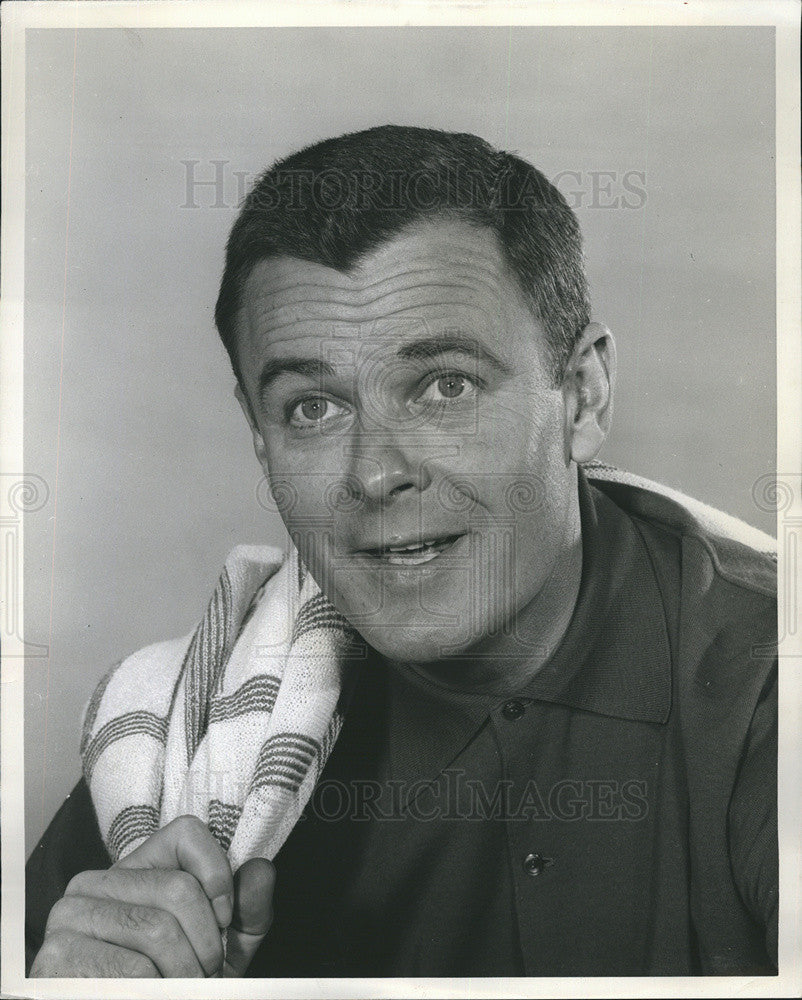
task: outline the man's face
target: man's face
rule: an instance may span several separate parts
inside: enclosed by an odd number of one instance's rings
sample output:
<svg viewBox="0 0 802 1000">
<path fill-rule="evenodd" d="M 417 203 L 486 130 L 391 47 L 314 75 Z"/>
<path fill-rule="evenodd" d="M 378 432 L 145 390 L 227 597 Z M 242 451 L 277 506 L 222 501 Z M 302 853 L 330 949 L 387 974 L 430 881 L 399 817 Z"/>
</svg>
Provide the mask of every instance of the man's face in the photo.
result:
<svg viewBox="0 0 802 1000">
<path fill-rule="evenodd" d="M 415 226 L 369 255 L 349 274 L 292 258 L 263 261 L 254 268 L 246 284 L 238 325 L 239 362 L 252 413 L 257 453 L 289 531 L 308 569 L 337 608 L 380 653 L 392 659 L 425 663 L 458 654 L 514 631 L 519 613 L 555 585 L 565 553 L 570 519 L 572 484 L 563 392 L 551 384 L 543 329 L 528 310 L 491 232 L 450 221 Z"/>
</svg>

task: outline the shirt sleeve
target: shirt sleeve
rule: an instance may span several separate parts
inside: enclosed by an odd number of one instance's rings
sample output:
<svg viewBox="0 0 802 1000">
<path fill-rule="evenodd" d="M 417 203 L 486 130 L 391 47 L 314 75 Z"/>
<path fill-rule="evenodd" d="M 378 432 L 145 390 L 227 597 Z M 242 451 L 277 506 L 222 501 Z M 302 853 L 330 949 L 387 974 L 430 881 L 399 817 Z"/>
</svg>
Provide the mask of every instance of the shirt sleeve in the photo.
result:
<svg viewBox="0 0 802 1000">
<path fill-rule="evenodd" d="M 756 922 L 764 928 L 768 956 L 777 968 L 779 883 L 777 803 L 778 701 L 777 668 L 776 663 L 756 706 L 749 729 L 730 804 L 729 821 L 730 856 L 734 880 L 745 905 Z"/>
<path fill-rule="evenodd" d="M 102 841 L 88 788 L 82 778 L 60 808 L 31 855 L 26 866 L 26 918 L 25 931 L 27 975 L 42 944 L 47 921 L 51 908 L 64 893 L 69 882 L 78 873 L 85 870 L 104 870 L 111 866 L 111 860 Z"/>
</svg>

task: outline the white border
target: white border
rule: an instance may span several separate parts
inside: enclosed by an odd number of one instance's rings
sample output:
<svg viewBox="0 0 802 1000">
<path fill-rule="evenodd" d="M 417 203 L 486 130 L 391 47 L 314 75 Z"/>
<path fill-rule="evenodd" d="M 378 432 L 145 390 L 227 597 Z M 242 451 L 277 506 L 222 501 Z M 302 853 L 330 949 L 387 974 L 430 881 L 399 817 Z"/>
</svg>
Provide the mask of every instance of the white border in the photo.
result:
<svg viewBox="0 0 802 1000">
<path fill-rule="evenodd" d="M 564 0 L 453 3 L 449 0 L 404 0 L 382 3 L 369 0 L 216 0 L 128 2 L 11 0 L 2 5 L 2 167 L 3 205 L 1 247 L 3 268 L 0 295 L 0 427 L 4 470 L 23 470 L 22 412 L 25 92 L 25 28 L 237 26 L 518 25 L 713 25 L 776 26 L 777 125 L 776 129 L 778 265 L 777 284 L 778 439 L 777 466 L 781 474 L 799 475 L 802 452 L 802 357 L 800 219 L 799 3 L 794 0 L 714 0 L 662 0 L 611 2 Z M 802 837 L 802 784 L 799 767 L 802 721 L 800 635 L 788 635 L 781 642 L 781 711 L 780 782 L 781 878 L 780 977 L 735 977 L 547 979 L 379 980 L 25 980 L 21 920 L 24 911 L 23 746 L 18 727 L 23 715 L 23 678 L 19 642 L 7 642 L 2 670 L 2 871 L 4 895 L 2 913 L 2 996 L 83 998 L 96 997 L 284 997 L 444 997 L 448 996 L 671 997 L 681 993 L 703 996 L 802 996 L 802 955 L 800 951 L 800 841 Z M 786 573 L 793 565 L 780 544 L 780 573 Z M 798 488 L 796 504 L 784 517 L 802 517 Z M 781 623 L 793 610 L 783 604 L 781 587 Z M 778 515 L 778 539 L 785 528 Z"/>
<path fill-rule="evenodd" d="M 616 0 L 610 3 L 593 0 L 397 0 L 378 3 L 373 0 L 195 0 L 190 4 L 169 0 L 12 0 L 6 6 L 25 9 L 13 17 L 26 27 L 121 27 L 356 26 L 430 25 L 434 26 L 611 25 L 646 26 L 742 25 L 747 26 L 794 26 L 796 0 L 684 0 Z"/>
</svg>

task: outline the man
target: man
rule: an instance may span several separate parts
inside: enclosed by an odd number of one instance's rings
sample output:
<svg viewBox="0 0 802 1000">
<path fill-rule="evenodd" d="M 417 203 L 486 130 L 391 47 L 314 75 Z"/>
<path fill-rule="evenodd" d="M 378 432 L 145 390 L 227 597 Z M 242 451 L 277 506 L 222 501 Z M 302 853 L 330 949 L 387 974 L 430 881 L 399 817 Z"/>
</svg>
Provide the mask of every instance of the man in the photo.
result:
<svg viewBox="0 0 802 1000">
<path fill-rule="evenodd" d="M 577 222 L 560 194 L 532 166 L 473 137 L 388 125 L 322 142 L 272 167 L 249 195 L 231 234 L 215 319 L 237 378 L 236 393 L 295 550 L 281 565 L 260 552 L 235 552 L 195 636 L 138 653 L 104 681 L 87 711 L 83 749 L 85 776 L 34 852 L 29 867 L 29 941 L 33 975 L 465 976 L 771 973 L 776 970 L 777 911 L 775 602 L 773 559 L 740 539 L 759 534 L 678 494 L 592 464 L 610 425 L 616 359 L 611 334 L 590 319 Z"/>
</svg>

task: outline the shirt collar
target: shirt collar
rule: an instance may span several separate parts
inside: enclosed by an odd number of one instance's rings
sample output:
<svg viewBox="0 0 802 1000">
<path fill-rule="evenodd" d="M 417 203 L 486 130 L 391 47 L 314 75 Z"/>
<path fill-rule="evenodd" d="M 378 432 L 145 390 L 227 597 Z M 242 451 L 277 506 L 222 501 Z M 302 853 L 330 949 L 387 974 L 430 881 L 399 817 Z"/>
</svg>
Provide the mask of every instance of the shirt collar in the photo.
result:
<svg viewBox="0 0 802 1000">
<path fill-rule="evenodd" d="M 665 607 L 649 552 L 634 521 L 602 492 L 592 487 L 579 469 L 579 495 L 583 543 L 583 573 L 576 607 L 567 631 L 553 656 L 522 690 L 520 695 L 627 720 L 665 723 L 671 708 L 672 676 L 671 651 Z"/>
</svg>

